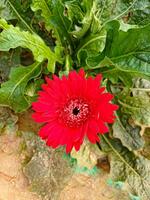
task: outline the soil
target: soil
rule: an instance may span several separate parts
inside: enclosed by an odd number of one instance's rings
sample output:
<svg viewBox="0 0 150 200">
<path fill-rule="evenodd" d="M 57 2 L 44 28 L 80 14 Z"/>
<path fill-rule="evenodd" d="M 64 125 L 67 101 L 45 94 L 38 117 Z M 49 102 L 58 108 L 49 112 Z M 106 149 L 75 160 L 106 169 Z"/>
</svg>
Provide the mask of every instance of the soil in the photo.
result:
<svg viewBox="0 0 150 200">
<path fill-rule="evenodd" d="M 5 136 L 0 136 L 0 184 L 0 200 L 40 200 L 40 199 L 37 195 L 32 193 L 28 190 L 28 185 L 29 187 L 28 181 L 24 175 L 23 176 L 21 161 L 22 163 L 22 161 L 21 157 L 19 157 L 17 152 L 18 152 L 20 141 L 20 139 L 14 136 L 10 136 L 4 135 Z"/>
<path fill-rule="evenodd" d="M 29 180 L 24 174 L 22 164 L 24 160 L 23 156 L 20 152 L 20 146 L 22 143 L 22 138 L 9 133 L 10 134 L 4 134 L 0 135 L 0 200 L 57 200 L 53 198 L 48 199 L 38 196 L 38 193 L 31 191 Z M 128 200 L 122 191 L 113 188 L 107 185 L 107 181 L 108 177 L 107 170 L 105 172 L 98 174 L 94 176 L 89 176 L 85 174 L 74 174 L 69 180 L 64 188 L 60 193 L 58 200 L 118 200 L 118 194 L 122 200 Z M 27 112 L 23 115 L 19 115 L 19 123 L 16 125 L 19 126 L 19 130 L 28 131 L 37 131 L 38 129 L 37 125 L 35 125 L 29 116 L 31 115 L 31 112 Z"/>
</svg>

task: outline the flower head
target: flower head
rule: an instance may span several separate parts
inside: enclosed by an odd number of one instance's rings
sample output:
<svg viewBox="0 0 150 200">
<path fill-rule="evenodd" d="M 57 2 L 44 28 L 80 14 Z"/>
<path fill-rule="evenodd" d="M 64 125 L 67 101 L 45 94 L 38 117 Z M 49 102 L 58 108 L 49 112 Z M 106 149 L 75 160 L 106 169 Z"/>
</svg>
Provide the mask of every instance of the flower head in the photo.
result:
<svg viewBox="0 0 150 200">
<path fill-rule="evenodd" d="M 115 118 L 114 111 L 117 110 L 118 106 L 113 104 L 110 102 L 113 98 L 112 94 L 104 92 L 105 88 L 100 86 L 100 82 L 102 77 L 99 73 L 95 78 L 91 77 L 86 78 L 83 68 L 78 73 L 75 71 L 71 71 L 68 76 L 63 76 L 62 78 L 58 78 L 55 74 L 53 77 L 53 80 L 46 78 L 47 83 L 42 85 L 43 90 L 39 92 L 39 96 L 37 101 L 32 104 L 33 109 L 35 112 L 32 116 L 35 121 L 41 123 L 45 123 L 39 132 L 40 137 L 46 141 L 47 145 L 55 148 L 61 145 L 66 145 L 66 153 L 70 152 L 73 147 L 78 151 L 86 136 L 90 142 L 95 143 L 99 140 L 98 134 L 103 134 L 108 132 L 108 128 L 107 123 L 113 123 Z"/>
</svg>

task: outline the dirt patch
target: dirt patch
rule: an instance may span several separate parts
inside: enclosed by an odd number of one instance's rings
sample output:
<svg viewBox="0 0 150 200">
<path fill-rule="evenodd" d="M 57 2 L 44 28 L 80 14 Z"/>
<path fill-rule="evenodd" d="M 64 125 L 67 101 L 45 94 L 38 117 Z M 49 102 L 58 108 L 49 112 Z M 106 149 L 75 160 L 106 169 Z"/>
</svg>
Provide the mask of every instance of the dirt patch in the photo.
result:
<svg viewBox="0 0 150 200">
<path fill-rule="evenodd" d="M 32 118 L 32 114 L 33 112 L 30 108 L 29 110 L 20 114 L 18 114 L 18 129 L 22 131 L 28 131 L 36 133 L 38 133 L 39 128 L 41 125 L 37 123 L 34 122 Z"/>
<path fill-rule="evenodd" d="M 12 135 L 3 135 L 5 136 L 0 136 L 0 184 L 0 200 L 40 200 L 40 199 L 37 195 L 30 192 L 29 193 L 28 187 L 29 185 L 27 180 L 22 172 L 22 168 L 21 161 L 22 163 L 21 157 L 17 154 L 19 147 L 20 141 L 21 139 L 16 137 Z"/>
<path fill-rule="evenodd" d="M 119 199 L 124 200 L 128 200 L 128 199 L 125 193 L 119 190 L 117 190 L 111 187 L 106 184 L 107 183 L 108 175 L 106 174 L 100 174 L 96 176 L 79 175 L 78 173 L 78 175 L 74 175 L 68 184 L 65 188 L 61 193 L 60 198 L 60 200 L 118 200 L 118 195 L 119 197 Z"/>
</svg>

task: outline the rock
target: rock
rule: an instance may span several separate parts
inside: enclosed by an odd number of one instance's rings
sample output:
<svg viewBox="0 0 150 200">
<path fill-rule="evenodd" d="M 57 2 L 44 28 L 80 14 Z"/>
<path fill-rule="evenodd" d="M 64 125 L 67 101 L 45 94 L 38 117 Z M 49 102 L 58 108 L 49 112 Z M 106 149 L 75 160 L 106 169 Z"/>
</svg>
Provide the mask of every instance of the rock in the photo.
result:
<svg viewBox="0 0 150 200">
<path fill-rule="evenodd" d="M 73 174 L 73 171 L 68 161 L 63 159 L 64 150 L 62 148 L 57 150 L 58 149 L 54 150 L 51 148 L 46 146 L 44 142 L 40 140 L 40 138 L 34 135 L 32 139 L 28 140 L 27 137 L 28 133 L 25 133 L 25 140 L 27 144 L 27 148 L 31 154 L 31 152 L 30 148 L 34 149 L 34 151 L 31 160 L 26 164 L 24 168 L 24 172 L 28 179 L 30 184 L 30 188 L 33 192 L 37 192 L 42 198 L 42 200 L 58 200 L 60 195 L 60 193 L 64 188 L 67 183 L 70 179 Z"/>
</svg>

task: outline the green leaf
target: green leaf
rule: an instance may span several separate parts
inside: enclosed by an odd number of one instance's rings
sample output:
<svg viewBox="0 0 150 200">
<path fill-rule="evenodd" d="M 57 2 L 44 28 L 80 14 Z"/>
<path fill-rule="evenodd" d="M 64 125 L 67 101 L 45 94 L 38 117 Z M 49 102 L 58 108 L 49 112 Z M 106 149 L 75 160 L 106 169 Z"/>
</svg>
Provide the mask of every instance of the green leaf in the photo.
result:
<svg viewBox="0 0 150 200">
<path fill-rule="evenodd" d="M 131 24 L 137 24 L 142 25 L 150 23 L 150 1 L 148 0 L 118 0 L 120 1 L 112 0 L 99 0 L 99 19 L 105 24 L 113 20 L 119 19 L 123 19 L 124 21 L 125 22 Z"/>
<path fill-rule="evenodd" d="M 106 44 L 105 55 L 111 59 L 111 60 L 117 68 L 123 71 L 130 72 L 134 72 L 141 73 L 145 75 L 150 75 L 150 36 L 149 38 L 150 30 L 150 25 L 148 25 L 140 28 L 136 28 L 130 29 L 126 32 L 123 31 L 118 29 L 119 30 L 110 29 L 108 33 L 107 42 Z M 113 26 L 115 28 L 117 28 L 115 24 L 115 27 Z"/>
<path fill-rule="evenodd" d="M 147 96 L 146 95 L 144 96 L 138 95 L 140 96 L 132 96 L 123 95 L 122 93 L 122 97 L 120 94 L 119 98 L 119 102 L 122 107 L 122 111 L 126 113 L 131 115 L 133 120 L 135 121 L 135 123 L 146 126 L 150 126 L 150 98 Z"/>
<path fill-rule="evenodd" d="M 110 58 L 106 57 L 98 64 L 99 60 L 100 56 L 98 56 L 99 58 L 97 58 L 93 61 L 95 61 L 95 66 L 93 67 L 91 67 L 91 69 L 95 69 L 99 74 L 99 72 L 103 74 L 103 77 L 109 79 L 113 84 L 117 84 L 121 81 L 125 86 L 129 88 L 133 86 L 133 79 L 141 77 L 142 78 L 146 78 L 144 79 L 150 80 L 150 76 L 148 76 L 139 72 L 137 72 L 125 71 L 120 68 L 112 62 Z M 93 63 L 94 65 L 94 62 Z"/>
<path fill-rule="evenodd" d="M 73 46 L 73 42 L 71 36 L 69 32 L 71 25 L 71 21 L 64 15 L 64 11 L 65 12 L 63 3 L 59 0 L 54 1 L 48 0 L 32 0 L 32 4 L 31 7 L 34 12 L 41 10 L 41 14 L 44 19 L 46 26 L 47 29 L 50 30 L 52 29 L 54 31 L 54 35 L 60 44 L 60 40 L 62 45 L 63 46 L 67 48 L 69 47 L 66 45 L 71 45 L 72 48 Z"/>
<path fill-rule="evenodd" d="M 52 25 L 50 23 L 50 19 L 52 15 L 51 8 L 51 0 L 32 0 L 31 9 L 35 12 L 41 10 L 41 15 L 44 19 L 46 26 L 47 30 L 51 30 L 52 29 Z"/>
<path fill-rule="evenodd" d="M 92 21 L 94 13 L 96 10 L 96 1 L 88 0 L 83 0 L 81 4 L 81 1 L 77 0 L 78 1 L 67 1 L 65 2 L 65 6 L 67 9 L 68 17 L 72 22 L 73 23 L 72 28 L 73 30 L 70 32 L 75 38 L 80 39 L 85 35 L 90 28 Z"/>
<path fill-rule="evenodd" d="M 0 19 L 0 26 L 3 30 L 0 34 L 0 51 L 8 51 L 12 48 L 16 48 L 16 47 L 20 46 L 24 48 L 27 48 L 31 50 L 34 56 L 35 60 L 39 61 L 37 62 L 42 62 L 43 60 L 48 59 L 48 67 L 49 71 L 54 72 L 55 68 L 55 63 L 56 61 L 60 61 L 60 58 L 57 58 L 57 55 L 51 51 L 51 50 L 38 35 L 34 34 L 32 34 L 26 31 L 22 31 L 17 27 L 11 26 L 13 25 L 8 25 L 6 21 L 4 19 Z"/>
<path fill-rule="evenodd" d="M 110 158 L 111 171 L 110 174 L 113 180 L 116 181 L 121 181 L 125 182 L 129 185 L 132 190 L 133 193 L 139 196 L 143 200 L 148 200 L 150 196 L 150 161 L 141 156 L 136 155 L 132 152 L 130 152 L 127 148 L 123 147 L 120 141 L 115 139 L 111 139 L 103 135 L 101 138 L 101 143 L 100 143 L 103 150 L 109 154 Z M 127 189 L 129 189 L 128 186 Z"/>
<path fill-rule="evenodd" d="M 118 21 L 113 21 L 109 23 L 108 23 L 106 27 L 107 29 L 107 36 L 105 48 L 102 54 L 98 55 L 94 59 L 94 69 L 103 67 L 107 67 L 105 73 L 105 70 L 101 70 L 105 75 L 106 78 L 111 78 L 112 76 L 112 82 L 117 82 L 118 78 L 123 81 L 125 85 L 131 86 L 132 80 L 132 78 L 136 76 L 148 78 L 150 74 L 150 40 L 149 36 L 150 30 L 150 25 L 145 26 L 140 28 L 131 28 L 123 29 L 126 31 L 120 30 L 122 27 Z"/>
<path fill-rule="evenodd" d="M 29 8 L 30 2 L 30 0 L 22 2 L 22 0 L 1 0 L 0 7 L 3 6 L 2 13 L 0 13 L 0 17 L 5 19 L 7 20 L 14 19 L 18 19 L 18 23 L 20 26 L 20 27 L 33 33 L 33 31 L 31 25 L 31 19 L 33 16 L 33 14 Z"/>
<path fill-rule="evenodd" d="M 100 0 L 98 1 L 99 3 L 99 16 L 100 20 L 104 23 L 108 23 L 106 22 L 111 21 L 115 19 L 120 19 L 129 15 L 127 14 L 132 11 L 133 11 L 133 9 L 135 5 L 138 0 L 118 0 L 120 1 L 112 0 Z"/>
<path fill-rule="evenodd" d="M 88 35 L 88 36 L 81 40 L 81 41 L 77 49 L 77 57 L 79 61 L 80 65 L 84 66 L 85 65 L 91 67 L 95 66 L 95 60 L 98 55 L 102 52 L 105 46 L 106 35 L 106 31 L 104 30 L 103 30 L 99 33 L 94 34 L 92 33 Z"/>
<path fill-rule="evenodd" d="M 123 113 L 120 114 L 120 120 L 118 116 L 112 128 L 113 128 L 113 136 L 121 140 L 122 144 L 130 150 L 136 150 L 140 149 L 144 146 L 144 142 L 141 135 L 140 134 L 141 128 L 133 123 L 133 122 L 129 124 L 129 120 L 131 121 L 129 117 Z"/>
<path fill-rule="evenodd" d="M 3 106 L 7 106 L 11 108 L 16 112 L 21 112 L 27 109 L 30 105 L 30 104 L 27 100 L 24 94 L 28 81 L 38 76 L 41 72 L 41 67 L 40 63 L 37 62 L 32 65 L 27 67 L 12 68 L 10 75 L 10 80 L 2 84 L 0 90 L 0 105 Z"/>
<path fill-rule="evenodd" d="M 10 71 L 11 67 L 17 67 L 20 63 L 20 49 L 16 49 L 14 50 L 13 50 L 9 52 L 0 52 L 0 83 L 5 81 L 9 79 L 8 78 Z"/>
<path fill-rule="evenodd" d="M 62 46 L 67 48 L 66 49 L 66 50 L 70 50 L 72 54 L 72 50 L 74 47 L 73 39 L 70 33 L 69 33 L 71 25 L 71 21 L 65 16 L 65 9 L 63 4 L 62 1 L 58 0 L 54 0 L 56 1 L 53 1 L 51 7 L 52 5 L 52 11 L 53 15 L 50 18 L 50 23 L 53 27 L 54 30 L 57 30 L 57 32 L 61 41 Z"/>
<path fill-rule="evenodd" d="M 103 76 L 103 77 L 107 78 L 114 84 L 119 82 L 120 79 L 124 84 L 125 85 L 128 87 L 131 87 L 133 83 L 132 81 L 132 77 L 133 78 L 135 74 L 129 73 L 130 72 L 125 72 L 120 70 L 115 67 L 111 69 L 110 70 L 108 66 L 107 70 L 102 72 Z"/>
<path fill-rule="evenodd" d="M 10 20 L 16 18 L 13 14 L 9 6 L 7 5 L 6 0 L 1 0 L 0 3 L 0 16 L 1 18 L 5 18 L 6 20 Z"/>
<path fill-rule="evenodd" d="M 137 24 L 142 25 L 150 23 L 150 1 L 148 0 L 144 0 L 140 1 L 136 1 L 133 7 L 132 12 L 132 13 L 129 18 L 128 23 Z"/>
</svg>

